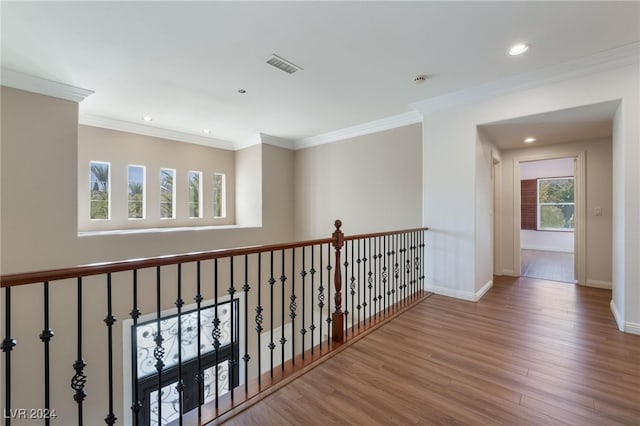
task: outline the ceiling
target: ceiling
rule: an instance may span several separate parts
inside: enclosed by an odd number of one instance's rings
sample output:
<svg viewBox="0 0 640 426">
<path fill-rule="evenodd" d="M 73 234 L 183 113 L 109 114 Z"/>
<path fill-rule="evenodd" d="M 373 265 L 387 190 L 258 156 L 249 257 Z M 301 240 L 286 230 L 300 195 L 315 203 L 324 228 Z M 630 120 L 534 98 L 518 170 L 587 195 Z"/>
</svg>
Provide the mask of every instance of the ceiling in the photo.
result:
<svg viewBox="0 0 640 426">
<path fill-rule="evenodd" d="M 3 68 L 95 91 L 80 104 L 80 114 L 142 124 L 143 115 L 154 117 L 151 126 L 227 141 L 243 141 L 260 132 L 287 139 L 297 140 L 411 111 L 412 103 L 553 66 L 640 41 L 640 2 L 266 2 L 86 2 L 1 2 L 2 45 L 1 58 Z M 291 76 L 264 63 L 274 53 L 304 68 Z M 505 53 L 514 42 L 528 42 L 532 48 L 522 56 L 512 58 Z M 417 86 L 412 79 L 418 74 L 428 74 L 426 82 Z"/>
<path fill-rule="evenodd" d="M 613 119 L 620 101 L 611 101 L 586 106 L 527 116 L 486 124 L 479 126 L 479 131 L 491 141 L 499 150 L 518 149 L 560 143 L 612 137 L 613 131 Z M 533 137 L 537 141 L 529 144 L 524 143 L 524 138 Z"/>
</svg>

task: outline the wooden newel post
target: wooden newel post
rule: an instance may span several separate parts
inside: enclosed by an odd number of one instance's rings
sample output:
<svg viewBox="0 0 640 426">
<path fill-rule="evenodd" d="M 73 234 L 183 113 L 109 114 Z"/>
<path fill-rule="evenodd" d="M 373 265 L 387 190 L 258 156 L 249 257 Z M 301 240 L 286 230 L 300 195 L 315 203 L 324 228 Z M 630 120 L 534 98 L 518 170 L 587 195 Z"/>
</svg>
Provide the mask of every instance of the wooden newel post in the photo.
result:
<svg viewBox="0 0 640 426">
<path fill-rule="evenodd" d="M 340 229 L 342 225 L 341 220 L 336 220 L 334 224 L 336 228 L 332 235 L 333 241 L 333 246 L 335 249 L 335 273 L 334 277 L 335 295 L 335 310 L 332 314 L 332 340 L 336 342 L 344 342 L 344 314 L 342 310 L 342 297 L 341 290 L 342 286 L 341 267 L 341 249 L 344 244 L 344 234 Z"/>
</svg>

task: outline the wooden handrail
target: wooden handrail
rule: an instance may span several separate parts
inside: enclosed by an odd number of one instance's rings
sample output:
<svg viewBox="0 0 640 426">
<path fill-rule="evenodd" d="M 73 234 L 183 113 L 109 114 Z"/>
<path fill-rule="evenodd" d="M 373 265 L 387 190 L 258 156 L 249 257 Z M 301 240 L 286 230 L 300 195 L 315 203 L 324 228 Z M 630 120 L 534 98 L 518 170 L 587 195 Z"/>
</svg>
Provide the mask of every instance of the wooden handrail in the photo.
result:
<svg viewBox="0 0 640 426">
<path fill-rule="evenodd" d="M 222 249 L 207 251 L 118 261 L 89 264 L 72 267 L 2 275 L 0 277 L 0 288 L 11 287 L 36 283 L 111 273 L 162 266 L 238 256 L 290 249 L 330 243 L 334 243 L 336 236 L 330 238 L 310 240 L 297 242 L 266 245 L 260 245 L 229 249 Z M 343 238 L 349 240 L 398 234 L 409 232 L 425 231 L 429 228 L 415 228 L 402 230 L 376 233 L 355 235 Z"/>
</svg>

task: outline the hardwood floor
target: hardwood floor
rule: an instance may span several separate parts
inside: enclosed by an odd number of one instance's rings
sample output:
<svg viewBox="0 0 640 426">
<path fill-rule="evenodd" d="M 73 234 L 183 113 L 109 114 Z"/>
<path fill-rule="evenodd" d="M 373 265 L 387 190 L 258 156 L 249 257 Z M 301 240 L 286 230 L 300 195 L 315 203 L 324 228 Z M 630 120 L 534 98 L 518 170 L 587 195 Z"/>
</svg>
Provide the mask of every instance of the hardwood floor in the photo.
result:
<svg viewBox="0 0 640 426">
<path fill-rule="evenodd" d="M 575 283 L 575 277 L 574 254 L 570 253 L 521 249 L 521 275 L 525 277 L 543 279 L 571 283 Z"/>
<path fill-rule="evenodd" d="M 461 425 L 640 425 L 640 336 L 619 332 L 609 309 L 611 291 L 532 279 L 497 277 L 491 290 L 477 303 L 434 295 L 284 387 L 227 421 L 225 425 L 315 425 L 352 424 L 356 425 L 423 424 Z"/>
</svg>

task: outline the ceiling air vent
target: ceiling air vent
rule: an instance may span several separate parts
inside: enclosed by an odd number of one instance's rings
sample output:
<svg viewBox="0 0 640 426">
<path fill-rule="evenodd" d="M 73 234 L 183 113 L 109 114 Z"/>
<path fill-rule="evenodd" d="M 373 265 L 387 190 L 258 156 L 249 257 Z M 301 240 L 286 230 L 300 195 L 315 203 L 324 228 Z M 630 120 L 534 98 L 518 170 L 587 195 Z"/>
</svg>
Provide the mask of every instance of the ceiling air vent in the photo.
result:
<svg viewBox="0 0 640 426">
<path fill-rule="evenodd" d="M 302 68 L 288 61 L 283 58 L 274 54 L 265 62 L 287 73 L 292 74 L 299 70 L 302 70 Z"/>
</svg>

